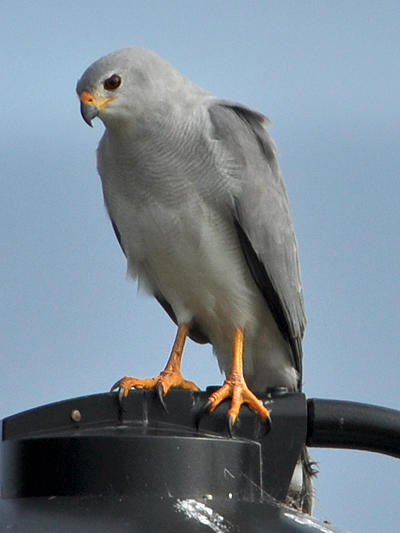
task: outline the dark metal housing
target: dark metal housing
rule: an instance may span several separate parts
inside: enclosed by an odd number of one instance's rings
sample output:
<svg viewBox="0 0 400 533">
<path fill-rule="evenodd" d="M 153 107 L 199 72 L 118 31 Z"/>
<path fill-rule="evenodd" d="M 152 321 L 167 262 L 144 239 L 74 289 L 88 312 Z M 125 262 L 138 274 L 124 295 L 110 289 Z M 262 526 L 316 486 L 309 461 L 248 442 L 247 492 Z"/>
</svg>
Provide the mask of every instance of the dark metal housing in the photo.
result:
<svg viewBox="0 0 400 533">
<path fill-rule="evenodd" d="M 31 410 L 4 419 L 1 449 L 1 475 L 0 530 L 22 533 L 71 532 L 75 533 L 108 532 L 237 532 L 339 532 L 333 526 L 321 523 L 284 505 L 285 498 L 298 457 L 304 444 L 356 447 L 354 419 L 350 425 L 352 433 L 350 446 L 344 437 L 346 425 L 342 416 L 342 435 L 335 445 L 328 429 L 330 419 L 337 426 L 337 402 L 324 403 L 320 400 L 309 400 L 308 406 L 303 394 L 286 394 L 282 391 L 266 394 L 263 400 L 271 412 L 272 425 L 262 424 L 258 416 L 244 406 L 230 436 L 227 420 L 228 405 L 223 404 L 212 413 L 204 412 L 203 407 L 210 393 L 173 390 L 165 397 L 165 410 L 154 391 L 132 391 L 124 401 L 122 409 L 116 393 L 102 394 L 72 399 Z"/>
</svg>

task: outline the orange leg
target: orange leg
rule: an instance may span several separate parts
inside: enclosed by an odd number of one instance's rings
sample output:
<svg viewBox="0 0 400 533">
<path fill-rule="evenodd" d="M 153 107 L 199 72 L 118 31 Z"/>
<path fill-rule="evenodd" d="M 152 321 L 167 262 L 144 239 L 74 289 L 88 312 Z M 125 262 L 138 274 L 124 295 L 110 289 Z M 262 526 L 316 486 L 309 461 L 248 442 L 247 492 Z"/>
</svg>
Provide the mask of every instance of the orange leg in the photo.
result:
<svg viewBox="0 0 400 533">
<path fill-rule="evenodd" d="M 250 408 L 257 412 L 264 423 L 269 417 L 269 411 L 255 395 L 249 389 L 245 381 L 243 371 L 243 357 L 244 335 L 244 328 L 235 328 L 234 334 L 233 351 L 233 358 L 231 370 L 229 375 L 225 381 L 222 387 L 212 394 L 209 398 L 209 410 L 212 411 L 224 400 L 232 397 L 231 406 L 228 412 L 229 420 L 232 427 L 235 423 L 241 407 L 244 403 L 248 404 Z"/>
<path fill-rule="evenodd" d="M 164 397 L 171 388 L 180 388 L 192 390 L 200 390 L 193 382 L 185 380 L 182 375 L 180 369 L 182 356 L 185 343 L 191 325 L 184 323 L 179 326 L 171 353 L 165 368 L 159 375 L 153 378 L 143 379 L 126 376 L 114 385 L 112 390 L 118 388 L 120 392 L 120 396 L 127 396 L 129 392 L 132 388 L 143 389 L 151 389 L 155 388 L 162 391 Z"/>
</svg>

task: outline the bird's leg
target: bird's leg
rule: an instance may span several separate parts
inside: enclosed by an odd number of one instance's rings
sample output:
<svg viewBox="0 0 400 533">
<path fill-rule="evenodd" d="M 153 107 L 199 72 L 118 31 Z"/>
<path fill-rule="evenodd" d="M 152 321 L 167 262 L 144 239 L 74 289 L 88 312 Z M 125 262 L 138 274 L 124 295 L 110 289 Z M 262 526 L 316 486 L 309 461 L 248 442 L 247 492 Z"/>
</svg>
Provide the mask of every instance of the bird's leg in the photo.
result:
<svg viewBox="0 0 400 533">
<path fill-rule="evenodd" d="M 235 328 L 234 332 L 233 351 L 233 358 L 231 370 L 222 387 L 212 394 L 209 398 L 209 410 L 212 411 L 224 400 L 232 397 L 231 406 L 228 412 L 230 427 L 234 425 L 239 414 L 241 406 L 245 403 L 252 409 L 258 413 L 264 423 L 269 417 L 269 411 L 255 395 L 249 389 L 244 378 L 243 367 L 244 328 Z"/>
<path fill-rule="evenodd" d="M 165 368 L 159 375 L 153 378 L 143 379 L 131 377 L 124 377 L 113 386 L 111 390 L 118 389 L 121 397 L 126 396 L 132 388 L 143 389 L 157 389 L 162 396 L 165 396 L 170 388 L 180 388 L 192 390 L 200 390 L 193 382 L 185 380 L 182 375 L 180 369 L 182 356 L 185 343 L 191 324 L 185 323 L 179 325 L 175 340 L 172 348 L 171 353 Z"/>
</svg>

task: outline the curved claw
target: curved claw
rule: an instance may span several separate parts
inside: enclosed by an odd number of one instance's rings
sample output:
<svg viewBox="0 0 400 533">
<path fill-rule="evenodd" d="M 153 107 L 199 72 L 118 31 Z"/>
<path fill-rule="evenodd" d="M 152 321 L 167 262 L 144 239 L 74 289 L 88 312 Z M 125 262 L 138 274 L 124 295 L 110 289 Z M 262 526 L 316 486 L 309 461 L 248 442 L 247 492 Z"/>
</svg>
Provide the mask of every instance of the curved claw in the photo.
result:
<svg viewBox="0 0 400 533">
<path fill-rule="evenodd" d="M 117 390 L 118 398 L 118 403 L 121 409 L 123 409 L 123 400 L 126 395 L 125 392 L 125 390 L 122 386 L 121 388 L 122 379 L 121 379 L 116 382 L 115 382 L 113 386 L 111 387 L 110 392 L 112 392 L 115 390 Z"/>
<path fill-rule="evenodd" d="M 113 386 L 111 387 L 110 392 L 112 392 L 120 387 L 120 385 L 122 381 L 122 379 L 120 379 L 116 382 L 115 382 Z"/>
<path fill-rule="evenodd" d="M 269 414 L 265 420 L 263 421 L 260 416 L 261 425 L 266 427 L 265 434 L 265 435 L 269 433 L 271 431 L 272 427 L 272 419 L 269 411 Z"/>
<path fill-rule="evenodd" d="M 121 386 L 118 391 L 118 400 L 121 407 L 123 406 L 123 400 L 125 396 L 125 391 Z"/>
<path fill-rule="evenodd" d="M 210 399 L 208 399 L 201 407 L 197 413 L 194 420 L 197 431 L 198 430 L 202 418 L 205 414 L 209 412 L 209 409 L 212 404 L 212 403 Z"/>
<path fill-rule="evenodd" d="M 112 392 L 117 389 L 118 397 L 118 401 L 121 408 L 122 406 L 124 397 L 127 396 L 128 393 L 130 389 L 126 389 L 125 387 L 121 386 L 122 383 L 124 378 L 123 378 L 115 382 L 113 386 L 111 387 L 110 392 Z"/>
<path fill-rule="evenodd" d="M 166 413 L 168 413 L 168 411 L 164 398 L 164 392 L 162 384 L 160 380 L 156 385 L 156 391 L 160 402 Z"/>
<path fill-rule="evenodd" d="M 233 438 L 233 427 L 236 421 L 236 417 L 232 416 L 234 415 L 229 415 L 228 418 L 228 427 L 229 433 L 231 438 Z"/>
</svg>

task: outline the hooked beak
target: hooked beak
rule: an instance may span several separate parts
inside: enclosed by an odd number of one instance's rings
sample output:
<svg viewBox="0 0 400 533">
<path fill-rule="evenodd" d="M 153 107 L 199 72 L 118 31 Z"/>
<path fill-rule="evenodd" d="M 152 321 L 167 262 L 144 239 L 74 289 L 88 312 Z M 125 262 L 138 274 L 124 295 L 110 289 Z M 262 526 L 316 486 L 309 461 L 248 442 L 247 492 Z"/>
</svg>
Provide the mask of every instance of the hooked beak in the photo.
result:
<svg viewBox="0 0 400 533">
<path fill-rule="evenodd" d="M 104 107 L 115 98 L 109 98 L 101 100 L 96 100 L 92 94 L 87 91 L 83 91 L 80 96 L 81 106 L 81 114 L 84 120 L 88 125 L 92 127 L 91 121 L 96 117 L 97 117 Z"/>
</svg>

